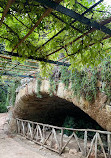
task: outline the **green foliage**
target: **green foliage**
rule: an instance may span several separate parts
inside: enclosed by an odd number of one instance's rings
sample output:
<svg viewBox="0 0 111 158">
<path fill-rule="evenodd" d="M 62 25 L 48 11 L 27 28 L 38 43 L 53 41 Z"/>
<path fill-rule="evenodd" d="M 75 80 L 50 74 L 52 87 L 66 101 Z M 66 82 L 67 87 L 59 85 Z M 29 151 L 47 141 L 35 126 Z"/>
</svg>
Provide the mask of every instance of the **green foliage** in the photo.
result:
<svg viewBox="0 0 111 158">
<path fill-rule="evenodd" d="M 10 98 L 11 104 L 14 105 L 16 96 L 15 91 L 16 90 L 15 83 L 13 83 L 10 88 L 9 92 L 10 96 L 9 94 Z M 7 97 L 8 97 L 8 96 L 7 95 Z"/>
<path fill-rule="evenodd" d="M 6 112 L 7 110 L 6 102 L 7 94 L 6 95 L 7 91 L 7 87 L 6 87 L 2 85 L 1 87 L 0 85 L 0 113 Z"/>
<path fill-rule="evenodd" d="M 53 96 L 55 91 L 56 91 L 56 87 L 57 83 L 53 78 L 51 75 L 49 78 L 50 83 L 49 92 L 50 97 L 51 96 Z"/>
<path fill-rule="evenodd" d="M 60 52 L 66 56 L 71 55 L 68 58 L 70 63 L 72 67 L 76 67 L 77 68 L 81 66 L 88 66 L 100 63 L 103 55 L 99 52 L 103 49 L 103 54 L 107 55 L 107 52 L 104 50 L 110 47 L 111 39 L 102 41 L 106 35 L 102 31 L 97 30 L 80 39 L 76 41 L 75 40 L 77 38 L 84 33 L 90 29 L 89 27 L 84 24 L 77 21 L 74 24 L 74 26 L 82 31 L 78 31 L 69 26 L 73 19 L 57 11 L 53 11 L 53 13 L 64 21 L 64 23 L 51 14 L 43 18 L 42 22 L 38 25 L 32 33 L 23 43 L 16 48 L 15 52 L 17 52 L 24 58 L 31 56 L 35 57 L 41 57 L 45 58 L 49 54 L 57 49 L 61 47 L 63 48 L 68 42 L 75 41 L 75 42 L 70 45 L 66 46 L 67 52 L 63 49 L 53 55 L 49 57 L 49 59 L 58 60 Z M 4 43 L 6 50 L 11 51 L 18 42 L 26 35 L 39 19 L 43 15 L 45 8 L 35 1 L 30 1 L 25 0 L 21 1 L 15 1 L 13 6 L 12 4 L 5 18 L 4 22 L 0 28 L 0 43 Z M 74 0 L 68 1 L 70 0 L 66 0 L 60 3 L 65 7 L 70 9 L 80 14 L 81 14 L 94 3 L 90 2 L 86 0 L 80 0 L 76 1 Z M 95 20 L 99 22 L 103 19 L 109 18 L 110 14 L 110 9 L 106 7 L 102 3 L 95 8 L 83 16 L 87 17 L 87 18 Z M 6 0 L 5 1 L 1 0 L 0 3 L 0 17 L 2 17 L 3 11 L 6 6 L 7 2 Z M 58 33 L 61 29 L 65 30 L 41 48 L 41 45 Z M 49 69 L 46 65 L 46 74 Z M 106 27 L 111 28 L 110 24 Z M 40 47 L 40 49 L 36 49 Z"/>
<path fill-rule="evenodd" d="M 62 126 L 66 128 L 81 129 L 94 129 L 95 128 L 97 130 L 101 130 L 102 128 L 98 125 L 96 124 L 98 123 L 93 124 L 95 123 L 90 121 L 92 120 L 88 121 L 90 120 L 81 119 L 83 118 L 80 119 L 75 117 L 69 116 L 67 116 L 64 121 L 64 122 Z M 76 133 L 78 137 L 83 139 L 84 137 L 84 132 L 78 131 L 76 131 Z M 93 132 L 88 132 L 88 139 L 92 139 L 92 137 L 93 137 L 95 133 Z M 68 130 L 64 130 L 64 134 L 67 134 L 65 135 L 70 136 L 72 133 L 72 131 Z"/>
<path fill-rule="evenodd" d="M 83 96 L 86 100 L 91 101 L 93 101 L 95 97 L 96 99 L 97 89 L 97 81 L 96 70 L 88 69 L 80 71 L 76 70 L 73 72 L 68 71 L 68 68 L 61 67 L 62 71 L 61 69 L 61 78 L 60 78 L 63 83 L 65 83 L 66 87 L 68 88 L 70 81 L 71 83 L 71 88 L 73 91 L 74 95 L 79 96 L 77 97 Z"/>
<path fill-rule="evenodd" d="M 84 74 L 82 77 L 81 88 L 80 92 L 82 96 L 86 98 L 86 100 L 90 101 L 94 101 L 92 100 L 96 99 L 97 89 L 97 74 L 95 69 L 91 70 L 93 69 L 89 69 L 87 73 L 87 71 L 82 73 Z"/>
<path fill-rule="evenodd" d="M 18 80 L 10 84 L 10 87 L 9 85 L 7 95 L 6 104 L 9 105 L 14 106 L 15 101 L 16 97 L 16 89 L 20 84 L 20 82 Z"/>
<path fill-rule="evenodd" d="M 105 58 L 105 60 L 102 64 L 100 68 L 101 72 L 101 76 L 102 84 L 101 91 L 105 93 L 108 97 L 108 101 L 110 104 L 111 100 L 111 58 Z"/>
<path fill-rule="evenodd" d="M 71 83 L 71 89 L 75 95 L 79 97 L 81 96 L 87 100 L 91 102 L 95 100 L 98 90 L 100 90 L 104 92 L 108 97 L 110 100 L 111 96 L 111 66 L 110 57 L 106 58 L 105 58 L 98 67 L 90 68 L 92 67 L 81 69 L 83 70 L 79 71 L 77 69 L 73 71 L 67 69 L 69 68 L 65 67 L 61 67 L 61 76 L 60 80 L 65 84 L 66 88 L 68 88 L 70 81 Z M 99 80 L 102 81 L 104 86 L 100 87 L 100 89 L 98 89 L 97 85 L 97 81 Z M 99 71 L 100 73 L 98 77 L 98 75 Z"/>
<path fill-rule="evenodd" d="M 61 70 L 61 81 L 65 84 L 66 90 L 69 86 L 70 73 L 67 67 L 64 66 L 64 68 L 62 65 Z"/>
<path fill-rule="evenodd" d="M 0 103 L 0 113 L 8 112 L 7 111 L 7 107 L 2 103 Z"/>
<path fill-rule="evenodd" d="M 41 83 L 42 83 L 40 75 L 38 74 L 36 78 L 37 82 L 37 96 L 38 98 L 42 98 L 41 93 L 40 95 L 40 91 Z"/>
<path fill-rule="evenodd" d="M 75 118 L 67 116 L 63 124 L 63 127 L 68 128 L 73 128 L 74 126 L 74 122 L 75 124 L 74 119 Z M 66 130 L 64 130 L 64 134 L 68 135 L 69 137 L 72 133 L 72 131 Z"/>
<path fill-rule="evenodd" d="M 56 82 L 56 78 L 52 75 L 54 75 L 53 73 L 49 74 L 49 78 L 48 78 L 50 82 L 50 86 L 49 91 L 50 96 L 51 96 L 56 92 L 57 86 L 59 82 L 59 81 L 63 83 L 64 83 L 66 89 L 69 89 L 69 83 L 71 83 L 71 87 L 70 87 L 73 92 L 73 94 L 79 98 L 82 97 L 88 101 L 91 102 L 93 102 L 96 98 L 98 91 L 100 91 L 107 95 L 108 97 L 108 105 L 111 101 L 110 102 L 111 94 L 111 80 L 110 82 L 111 76 L 111 64 L 110 60 L 111 60 L 110 56 L 106 57 L 105 57 L 99 65 L 92 68 L 93 67 L 85 68 L 83 67 L 81 70 L 81 71 L 77 69 L 68 69 L 68 67 L 62 66 L 59 68 L 56 69 L 60 69 L 60 79 L 59 77 Z M 97 83 L 98 81 L 102 82 L 102 87 L 97 87 Z"/>
<path fill-rule="evenodd" d="M 81 92 L 82 81 L 82 77 L 81 72 L 80 72 L 76 70 L 74 71 L 76 72 L 72 72 L 71 75 L 71 89 L 73 90 L 74 94 L 74 95 L 79 96 L 81 95 L 80 90 Z"/>
</svg>

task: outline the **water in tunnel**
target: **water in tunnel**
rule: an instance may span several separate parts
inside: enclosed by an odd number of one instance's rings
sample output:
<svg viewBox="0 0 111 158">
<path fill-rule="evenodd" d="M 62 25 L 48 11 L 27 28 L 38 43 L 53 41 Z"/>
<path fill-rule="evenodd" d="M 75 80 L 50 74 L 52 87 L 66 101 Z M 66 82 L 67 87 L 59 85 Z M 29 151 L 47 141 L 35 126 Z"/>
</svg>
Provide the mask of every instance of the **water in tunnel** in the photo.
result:
<svg viewBox="0 0 111 158">
<path fill-rule="evenodd" d="M 48 94 L 44 93 L 43 95 L 42 93 L 42 98 L 37 98 L 36 94 L 35 94 L 28 96 L 24 96 L 19 103 L 16 109 L 15 108 L 15 112 L 18 118 L 20 118 L 37 122 L 42 123 L 54 125 L 59 126 L 63 126 L 73 128 L 83 128 L 98 129 L 102 129 L 98 124 L 85 113 L 80 109 L 73 104 L 73 103 L 68 101 L 64 99 L 58 98 L 60 97 L 54 96 L 50 97 Z"/>
</svg>

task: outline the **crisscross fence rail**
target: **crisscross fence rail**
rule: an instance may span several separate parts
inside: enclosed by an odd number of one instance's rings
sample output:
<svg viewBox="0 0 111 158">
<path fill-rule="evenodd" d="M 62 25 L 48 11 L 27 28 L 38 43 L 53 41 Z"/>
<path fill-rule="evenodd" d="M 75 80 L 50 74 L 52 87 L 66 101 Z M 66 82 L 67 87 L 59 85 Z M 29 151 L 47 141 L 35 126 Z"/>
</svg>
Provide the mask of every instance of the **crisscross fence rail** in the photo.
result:
<svg viewBox="0 0 111 158">
<path fill-rule="evenodd" d="M 111 158 L 111 132 L 105 131 L 94 130 L 88 129 L 76 129 L 60 127 L 50 125 L 46 124 L 39 123 L 26 120 L 18 119 L 17 117 L 16 121 L 17 125 L 17 133 L 36 143 L 49 149 L 60 154 L 61 154 L 64 152 L 66 147 L 68 148 L 74 148 L 78 151 L 76 152 L 81 152 L 84 157 L 89 158 L 92 153 L 94 157 L 97 158 L 101 155 L 100 157 L 103 158 Z M 63 133 L 65 133 L 68 132 L 69 134 L 69 136 L 67 136 Z M 77 146 L 73 146 L 74 143 Z"/>
</svg>

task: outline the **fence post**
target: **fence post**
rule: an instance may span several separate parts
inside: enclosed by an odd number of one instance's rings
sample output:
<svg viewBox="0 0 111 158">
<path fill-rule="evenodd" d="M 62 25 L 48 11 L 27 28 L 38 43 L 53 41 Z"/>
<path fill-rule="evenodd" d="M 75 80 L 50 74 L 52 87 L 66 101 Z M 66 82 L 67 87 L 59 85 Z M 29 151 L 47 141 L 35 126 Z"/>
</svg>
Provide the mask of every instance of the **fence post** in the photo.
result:
<svg viewBox="0 0 111 158">
<path fill-rule="evenodd" d="M 17 122 L 17 118 L 16 120 L 16 133 L 18 133 L 18 129 Z"/>
<path fill-rule="evenodd" d="M 44 134 L 46 134 L 45 131 L 45 125 L 43 125 L 43 136 L 42 143 L 44 143 L 46 135 Z"/>
<path fill-rule="evenodd" d="M 84 156 L 87 156 L 87 131 L 85 131 L 84 136 Z"/>
<path fill-rule="evenodd" d="M 23 121 L 21 122 L 22 126 L 22 130 L 23 136 L 25 136 L 25 132 L 24 123 Z"/>
<path fill-rule="evenodd" d="M 95 146 L 95 158 L 97 158 L 97 151 L 98 139 L 98 133 L 96 133 Z"/>
<path fill-rule="evenodd" d="M 63 154 L 62 153 L 63 141 L 63 128 L 61 128 L 61 133 L 60 144 L 59 155 Z"/>
<path fill-rule="evenodd" d="M 18 133 L 18 120 L 16 118 L 16 133 Z"/>
<path fill-rule="evenodd" d="M 20 134 L 20 120 L 17 119 L 17 133 Z"/>
<path fill-rule="evenodd" d="M 108 158 L 110 158 L 111 154 L 111 135 L 109 133 L 107 136 L 108 148 Z"/>
</svg>

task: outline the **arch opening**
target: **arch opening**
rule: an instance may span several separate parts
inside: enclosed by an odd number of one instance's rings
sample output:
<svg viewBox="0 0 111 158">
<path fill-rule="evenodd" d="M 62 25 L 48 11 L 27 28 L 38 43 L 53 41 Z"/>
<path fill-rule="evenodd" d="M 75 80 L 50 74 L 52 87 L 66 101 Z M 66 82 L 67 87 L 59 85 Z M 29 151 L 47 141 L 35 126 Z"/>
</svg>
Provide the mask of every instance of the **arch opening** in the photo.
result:
<svg viewBox="0 0 111 158">
<path fill-rule="evenodd" d="M 64 126 L 72 128 L 85 128 L 98 129 L 103 130 L 97 123 L 96 121 L 95 121 L 91 118 L 84 112 L 79 108 L 72 103 L 64 99 L 58 98 L 60 97 L 54 96 L 50 97 L 47 93 L 42 93 L 42 98 L 38 98 L 33 92 L 33 95 L 26 95 L 21 98 L 17 104 L 15 110 L 14 108 L 14 113 L 16 116 L 17 117 L 25 120 L 29 120 L 41 123 L 59 126 Z"/>
</svg>

